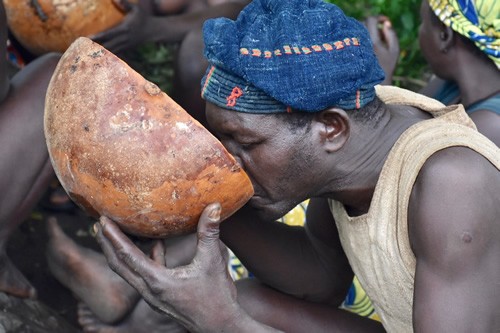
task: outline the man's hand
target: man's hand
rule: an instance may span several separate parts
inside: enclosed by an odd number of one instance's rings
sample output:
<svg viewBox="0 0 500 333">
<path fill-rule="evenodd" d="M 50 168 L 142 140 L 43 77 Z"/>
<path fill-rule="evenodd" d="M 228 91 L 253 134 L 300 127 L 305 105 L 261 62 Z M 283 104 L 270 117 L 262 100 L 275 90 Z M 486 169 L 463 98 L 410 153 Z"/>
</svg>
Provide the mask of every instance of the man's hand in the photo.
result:
<svg viewBox="0 0 500 333">
<path fill-rule="evenodd" d="M 96 238 L 108 260 L 110 267 L 132 285 L 154 309 L 164 313 L 177 320 L 191 331 L 196 332 L 201 331 L 206 332 L 231 330 L 236 321 L 248 318 L 241 310 L 236 300 L 236 289 L 229 274 L 225 255 L 219 240 L 220 204 L 211 204 L 204 211 L 200 219 L 198 227 L 198 240 L 196 256 L 190 264 L 171 269 L 166 267 L 166 254 L 161 241 L 153 248 L 152 260 L 138 249 L 128 237 L 122 233 L 116 224 L 106 217 L 101 217 L 100 224 L 96 224 Z"/>
<path fill-rule="evenodd" d="M 118 53 L 132 49 L 144 42 L 148 41 L 148 31 L 146 26 L 151 16 L 138 5 L 125 0 L 116 1 L 118 7 L 127 12 L 127 14 L 123 21 L 118 25 L 107 30 L 89 37 L 113 53 Z"/>
<path fill-rule="evenodd" d="M 374 50 L 380 64 L 385 73 L 386 77 L 382 84 L 386 84 L 390 85 L 392 83 L 392 79 L 399 57 L 400 50 L 399 41 L 390 21 L 386 16 L 372 16 L 365 19 L 365 24 L 368 30 L 373 43 Z"/>
</svg>

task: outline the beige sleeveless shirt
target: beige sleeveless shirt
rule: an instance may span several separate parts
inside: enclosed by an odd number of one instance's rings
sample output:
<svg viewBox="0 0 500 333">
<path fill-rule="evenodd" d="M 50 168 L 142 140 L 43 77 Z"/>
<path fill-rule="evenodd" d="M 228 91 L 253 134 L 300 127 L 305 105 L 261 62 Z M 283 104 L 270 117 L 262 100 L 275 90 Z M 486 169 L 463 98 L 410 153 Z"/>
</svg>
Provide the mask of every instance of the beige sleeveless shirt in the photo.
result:
<svg viewBox="0 0 500 333">
<path fill-rule="evenodd" d="M 409 199 L 415 179 L 426 160 L 434 153 L 444 148 L 454 146 L 463 146 L 471 148 L 484 156 L 500 169 L 500 150 L 497 146 L 475 130 L 475 126 L 465 112 L 461 105 L 445 106 L 437 101 L 400 88 L 379 86 L 376 91 L 379 98 L 388 104 L 410 105 L 431 113 L 435 118 L 417 123 L 405 131 L 397 141 L 390 152 L 382 170 L 367 214 L 351 218 L 346 212 L 343 205 L 335 201 L 330 201 L 330 207 L 338 228 L 343 248 L 355 273 L 378 313 L 386 330 L 397 333 L 412 332 L 412 308 L 416 259 L 411 249 L 408 236 L 407 213 Z"/>
</svg>

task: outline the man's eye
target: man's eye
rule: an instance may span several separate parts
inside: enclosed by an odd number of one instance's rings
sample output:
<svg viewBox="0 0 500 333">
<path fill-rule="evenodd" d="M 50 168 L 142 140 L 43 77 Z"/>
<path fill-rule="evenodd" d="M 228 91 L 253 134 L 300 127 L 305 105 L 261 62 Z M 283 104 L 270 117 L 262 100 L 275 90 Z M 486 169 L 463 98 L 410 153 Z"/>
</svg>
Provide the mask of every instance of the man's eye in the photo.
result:
<svg viewBox="0 0 500 333">
<path fill-rule="evenodd" d="M 248 149 L 253 148 L 259 143 L 256 142 L 239 142 L 239 143 L 244 149 Z"/>
</svg>

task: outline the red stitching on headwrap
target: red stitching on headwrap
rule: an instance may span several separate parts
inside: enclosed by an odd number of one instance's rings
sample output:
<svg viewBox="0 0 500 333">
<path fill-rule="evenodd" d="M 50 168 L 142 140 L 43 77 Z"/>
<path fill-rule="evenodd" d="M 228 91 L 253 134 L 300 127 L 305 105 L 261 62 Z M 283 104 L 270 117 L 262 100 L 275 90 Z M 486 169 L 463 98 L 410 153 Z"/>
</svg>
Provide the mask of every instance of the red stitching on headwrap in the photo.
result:
<svg viewBox="0 0 500 333">
<path fill-rule="evenodd" d="M 289 106 L 286 107 L 286 112 L 288 113 L 292 113 L 292 108 Z"/>
<path fill-rule="evenodd" d="M 215 69 L 215 66 L 212 66 L 209 71 L 206 77 L 206 78 L 205 82 L 201 91 L 201 96 L 203 99 L 205 92 L 205 91 L 208 85 L 212 75 Z"/>
<path fill-rule="evenodd" d="M 320 45 L 316 44 L 308 46 L 297 46 L 283 45 L 282 49 L 275 49 L 274 51 L 268 50 L 263 50 L 255 48 L 251 49 L 251 51 L 247 48 L 244 47 L 240 48 L 240 54 L 244 56 L 264 57 L 268 59 L 285 54 L 286 55 L 307 55 L 316 52 L 339 50 L 349 47 L 356 46 L 360 46 L 360 42 L 358 38 L 352 37 L 341 40 L 324 43 Z"/>
<path fill-rule="evenodd" d="M 360 90 L 357 90 L 356 93 L 356 109 L 360 109 Z"/>
<path fill-rule="evenodd" d="M 344 43 L 342 41 L 338 41 L 334 43 L 335 46 L 337 50 L 345 48 L 344 47 Z"/>
<path fill-rule="evenodd" d="M 332 45 L 328 43 L 324 43 L 323 46 L 326 51 L 332 51 L 333 49 Z"/>
<path fill-rule="evenodd" d="M 233 107 L 236 105 L 237 99 L 243 95 L 243 93 L 242 89 L 238 87 L 234 87 L 232 90 L 231 94 L 226 98 L 227 102 L 226 106 L 227 105 L 229 107 Z"/>
<path fill-rule="evenodd" d="M 306 47 L 302 47 L 302 50 L 304 54 L 308 54 L 312 52 L 310 49 L 311 48 Z"/>
</svg>

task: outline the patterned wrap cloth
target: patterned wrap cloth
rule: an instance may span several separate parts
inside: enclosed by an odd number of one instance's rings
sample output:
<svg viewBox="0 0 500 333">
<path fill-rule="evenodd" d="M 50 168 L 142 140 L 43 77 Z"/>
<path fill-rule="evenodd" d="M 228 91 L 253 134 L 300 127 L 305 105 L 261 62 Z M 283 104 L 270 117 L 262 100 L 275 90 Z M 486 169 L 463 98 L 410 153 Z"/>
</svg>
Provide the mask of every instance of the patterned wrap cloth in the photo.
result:
<svg viewBox="0 0 500 333">
<path fill-rule="evenodd" d="M 500 69 L 500 0 L 429 0 L 429 4 L 436 15 L 444 24 L 465 37 L 469 39 L 495 63 L 498 69 Z"/>
</svg>

